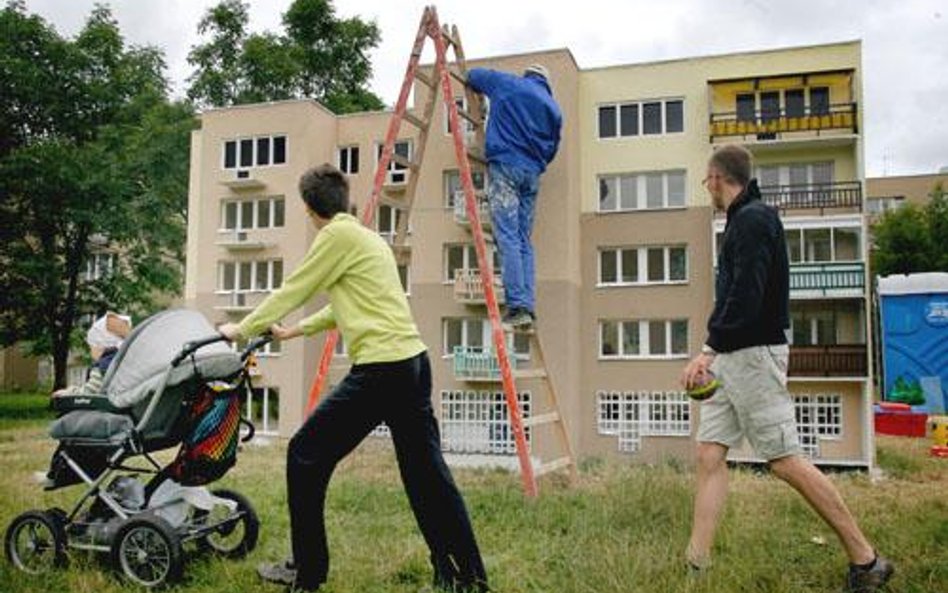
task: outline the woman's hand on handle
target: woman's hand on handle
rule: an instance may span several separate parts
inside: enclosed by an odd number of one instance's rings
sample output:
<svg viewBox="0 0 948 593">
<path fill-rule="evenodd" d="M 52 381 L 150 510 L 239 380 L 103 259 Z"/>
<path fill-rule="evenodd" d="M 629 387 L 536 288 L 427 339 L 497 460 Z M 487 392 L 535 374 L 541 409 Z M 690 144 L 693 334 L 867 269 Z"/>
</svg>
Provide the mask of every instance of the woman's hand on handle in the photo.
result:
<svg viewBox="0 0 948 593">
<path fill-rule="evenodd" d="M 278 323 L 270 326 L 270 333 L 277 339 L 283 341 L 295 338 L 303 335 L 302 330 L 297 326 L 290 328 L 288 328 Z"/>
</svg>

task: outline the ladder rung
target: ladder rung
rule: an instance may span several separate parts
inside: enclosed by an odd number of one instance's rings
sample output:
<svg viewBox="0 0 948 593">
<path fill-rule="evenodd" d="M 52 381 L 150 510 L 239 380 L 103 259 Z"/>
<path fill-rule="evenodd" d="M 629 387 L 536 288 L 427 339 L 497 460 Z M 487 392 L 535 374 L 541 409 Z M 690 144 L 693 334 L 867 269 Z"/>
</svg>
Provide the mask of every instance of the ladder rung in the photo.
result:
<svg viewBox="0 0 948 593">
<path fill-rule="evenodd" d="M 435 86 L 433 79 L 419 69 L 415 73 L 415 78 L 423 84 L 430 88 L 434 88 Z"/>
<path fill-rule="evenodd" d="M 535 476 L 538 477 L 570 466 L 574 463 L 570 457 L 562 457 L 546 463 L 543 463 L 537 466 L 534 471 Z"/>
<path fill-rule="evenodd" d="M 505 329 L 506 333 L 516 334 L 523 335 L 535 335 L 535 328 L 532 324 L 530 325 L 521 326 L 517 327 L 513 327 L 509 329 Z"/>
<path fill-rule="evenodd" d="M 476 149 L 468 148 L 467 155 L 469 160 L 473 161 L 481 165 L 487 165 L 486 159 L 480 151 Z"/>
<path fill-rule="evenodd" d="M 454 46 L 455 48 L 459 48 L 459 43 L 454 37 L 450 35 L 446 27 L 443 27 L 441 33 L 442 31 L 442 36 L 447 43 Z"/>
<path fill-rule="evenodd" d="M 403 263 L 408 262 L 411 258 L 411 246 L 402 244 L 404 245 L 390 245 L 393 252 L 395 258 L 398 263 Z"/>
<path fill-rule="evenodd" d="M 399 154 L 393 152 L 391 156 L 391 161 L 405 168 L 413 171 L 417 170 L 418 166 L 415 162 L 408 158 Z"/>
<path fill-rule="evenodd" d="M 382 191 L 390 195 L 395 195 L 404 194 L 407 190 L 407 183 L 390 183 L 382 185 Z"/>
<path fill-rule="evenodd" d="M 427 126 L 425 121 L 418 117 L 406 111 L 403 115 L 403 119 L 408 122 L 420 129 L 424 130 Z"/>
<path fill-rule="evenodd" d="M 552 423 L 560 421 L 560 414 L 556 411 L 523 418 L 522 423 L 523 427 L 528 427 Z"/>
<path fill-rule="evenodd" d="M 460 72 L 450 68 L 449 67 L 448 71 L 451 77 L 463 85 L 467 85 L 467 79 L 466 75 Z"/>
<path fill-rule="evenodd" d="M 482 121 L 469 112 L 463 109 L 459 108 L 457 110 L 460 117 L 470 122 L 476 126 L 481 125 Z"/>
<path fill-rule="evenodd" d="M 514 379 L 539 379 L 548 377 L 545 369 L 539 368 L 531 369 L 513 370 L 512 372 Z"/>
</svg>

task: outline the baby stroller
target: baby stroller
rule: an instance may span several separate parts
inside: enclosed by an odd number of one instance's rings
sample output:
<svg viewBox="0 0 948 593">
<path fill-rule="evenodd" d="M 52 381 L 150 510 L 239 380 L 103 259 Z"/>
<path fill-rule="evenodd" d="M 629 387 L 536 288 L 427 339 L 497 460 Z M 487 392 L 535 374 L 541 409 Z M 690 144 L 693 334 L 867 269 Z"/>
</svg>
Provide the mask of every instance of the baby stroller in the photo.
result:
<svg viewBox="0 0 948 593">
<path fill-rule="evenodd" d="M 253 437 L 253 426 L 240 416 L 240 404 L 248 388 L 253 351 L 271 340 L 266 337 L 254 340 L 240 353 L 234 352 L 201 314 L 186 310 L 169 310 L 148 318 L 127 337 L 105 375 L 101 393 L 53 397 L 53 408 L 60 414 L 49 430 L 58 444 L 44 481 L 47 490 L 84 482 L 88 487 L 70 512 L 56 508 L 24 512 L 10 524 L 5 537 L 5 555 L 17 569 L 36 574 L 65 564 L 69 549 L 108 553 L 111 566 L 132 582 L 147 588 L 172 583 L 183 575 L 186 542 L 227 557 L 243 557 L 256 546 L 259 527 L 258 517 L 247 498 L 231 490 L 210 491 L 204 486 L 220 478 L 235 464 L 241 425 L 246 426 L 245 442 Z M 180 444 L 175 460 L 162 468 L 150 453 Z M 149 467 L 131 467 L 125 463 L 136 458 L 147 462 Z M 151 474 L 146 482 L 138 477 Z"/>
</svg>

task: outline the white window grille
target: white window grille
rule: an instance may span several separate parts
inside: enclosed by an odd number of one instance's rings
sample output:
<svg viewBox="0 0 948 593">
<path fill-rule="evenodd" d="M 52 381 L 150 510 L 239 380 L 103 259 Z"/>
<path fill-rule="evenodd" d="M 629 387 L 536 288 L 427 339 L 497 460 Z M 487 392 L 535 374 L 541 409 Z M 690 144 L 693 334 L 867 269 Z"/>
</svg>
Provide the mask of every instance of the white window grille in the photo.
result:
<svg viewBox="0 0 948 593">
<path fill-rule="evenodd" d="M 517 452 L 504 392 L 500 391 L 441 391 L 441 416 L 442 448 L 446 451 L 458 453 L 478 453 L 511 455 Z M 531 392 L 520 392 L 517 397 L 522 418 L 529 418 L 531 410 Z M 528 426 L 523 430 L 529 447 L 531 440 L 530 430 Z"/>
<path fill-rule="evenodd" d="M 821 456 L 820 444 L 821 440 L 839 440 L 842 435 L 842 405 L 840 396 L 833 394 L 817 394 L 813 395 L 793 395 L 797 430 L 801 447 L 806 455 L 816 458 Z"/>
<path fill-rule="evenodd" d="M 599 434 L 618 437 L 618 450 L 630 454 L 640 449 L 642 436 L 691 436 L 691 404 L 684 392 L 674 391 L 597 391 L 598 429 Z"/>
</svg>

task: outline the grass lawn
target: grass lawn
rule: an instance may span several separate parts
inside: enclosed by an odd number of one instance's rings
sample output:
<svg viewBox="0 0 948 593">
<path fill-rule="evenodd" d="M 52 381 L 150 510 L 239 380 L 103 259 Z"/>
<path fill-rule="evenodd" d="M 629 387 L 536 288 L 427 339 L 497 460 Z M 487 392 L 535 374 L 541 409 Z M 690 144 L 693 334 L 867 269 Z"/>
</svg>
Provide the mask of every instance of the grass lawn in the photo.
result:
<svg viewBox="0 0 948 593">
<path fill-rule="evenodd" d="M 589 593 L 672 592 L 833 592 L 841 590 L 846 559 L 831 533 L 794 492 L 770 476 L 745 469 L 732 472 L 731 493 L 719 534 L 714 568 L 702 581 L 689 581 L 682 568 L 681 552 L 687 541 L 690 522 L 693 474 L 678 464 L 642 468 L 613 461 L 588 460 L 583 463 L 580 482 L 571 489 L 554 479 L 541 482 L 541 497 L 536 502 L 523 499 L 517 476 L 499 471 L 464 470 L 454 472 L 470 510 L 493 588 L 499 592 Z M 414 593 L 429 582 L 430 574 L 425 547 L 400 486 L 390 445 L 384 440 L 370 439 L 338 468 L 328 496 L 327 516 L 332 562 L 326 593 Z M 880 437 L 879 462 L 887 476 L 874 485 L 864 473 L 838 473 L 832 477 L 870 537 L 897 565 L 891 592 L 942 593 L 948 591 L 948 460 L 927 457 L 928 440 Z M 198 557 L 186 566 L 186 581 L 174 589 L 201 592 L 281 591 L 258 583 L 254 568 L 259 561 L 282 558 L 289 547 L 283 471 L 285 443 L 276 440 L 271 446 L 246 446 L 236 467 L 218 484 L 236 489 L 251 498 L 263 522 L 259 547 L 243 562 Z M 70 505 L 78 498 L 79 486 L 46 494 L 31 481 L 32 471 L 44 469 L 55 446 L 45 433 L 48 416 L 43 396 L 0 394 L 0 527 L 5 528 L 16 515 L 28 509 Z M 72 552 L 68 570 L 37 578 L 16 572 L 8 562 L 0 560 L 0 592 L 43 592 L 108 593 L 132 589 L 111 574 L 106 563 L 87 553 Z"/>
</svg>

